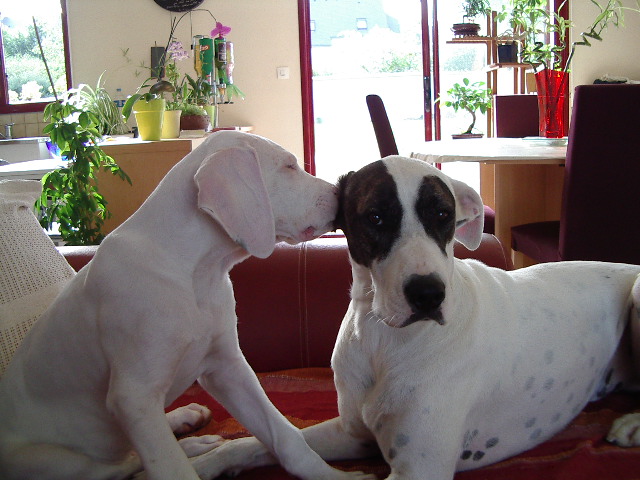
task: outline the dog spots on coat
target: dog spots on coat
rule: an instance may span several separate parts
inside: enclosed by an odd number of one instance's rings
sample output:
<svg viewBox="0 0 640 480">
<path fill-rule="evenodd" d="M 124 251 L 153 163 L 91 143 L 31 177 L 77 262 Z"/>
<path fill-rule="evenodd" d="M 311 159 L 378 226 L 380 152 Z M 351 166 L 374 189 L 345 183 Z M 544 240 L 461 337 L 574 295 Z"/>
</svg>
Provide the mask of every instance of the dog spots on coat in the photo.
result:
<svg viewBox="0 0 640 480">
<path fill-rule="evenodd" d="M 553 378 L 549 378 L 547 379 L 546 379 L 543 385 L 544 390 L 548 391 L 552 389 L 554 385 L 555 381 Z"/>
<path fill-rule="evenodd" d="M 535 381 L 535 377 L 529 377 L 526 382 L 524 388 L 525 391 L 529 391 L 533 388 Z"/>
<path fill-rule="evenodd" d="M 539 439 L 541 437 L 542 433 L 542 429 L 538 428 L 539 429 L 534 430 L 530 436 L 530 440 L 535 441 Z"/>
<path fill-rule="evenodd" d="M 485 446 L 488 449 L 495 447 L 499 442 L 499 438 L 497 437 L 492 437 L 486 441 Z"/>
<path fill-rule="evenodd" d="M 482 459 L 485 455 L 486 454 L 482 451 L 476 451 L 473 455 L 473 461 L 478 461 Z"/>
<path fill-rule="evenodd" d="M 553 363 L 554 359 L 554 351 L 552 350 L 546 350 L 544 354 L 544 358 L 545 364 L 549 365 Z"/>
<path fill-rule="evenodd" d="M 400 448 L 406 446 L 410 441 L 410 437 L 405 434 L 401 433 L 396 436 L 395 441 L 395 445 Z"/>
<path fill-rule="evenodd" d="M 473 454 L 474 453 L 470 450 L 464 450 L 460 456 L 461 460 L 468 460 Z"/>
<path fill-rule="evenodd" d="M 537 418 L 535 417 L 530 417 L 525 423 L 525 428 L 531 428 L 536 424 Z"/>
<path fill-rule="evenodd" d="M 558 412 L 556 414 L 555 413 L 551 419 L 552 424 L 553 423 L 557 423 L 560 419 L 562 417 L 562 413 Z"/>
<path fill-rule="evenodd" d="M 393 460 L 397 455 L 397 450 L 394 448 L 390 448 L 388 452 L 388 456 L 389 460 Z"/>
</svg>

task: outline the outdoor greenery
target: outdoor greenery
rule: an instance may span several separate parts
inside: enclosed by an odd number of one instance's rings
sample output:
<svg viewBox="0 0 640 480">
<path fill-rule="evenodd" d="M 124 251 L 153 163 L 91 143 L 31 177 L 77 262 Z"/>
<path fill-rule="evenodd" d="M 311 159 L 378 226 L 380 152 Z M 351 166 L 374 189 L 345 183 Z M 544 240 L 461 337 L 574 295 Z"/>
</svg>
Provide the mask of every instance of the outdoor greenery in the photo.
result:
<svg viewBox="0 0 640 480">
<path fill-rule="evenodd" d="M 23 29 L 11 28 L 3 28 L 2 35 L 2 40 L 4 48 L 5 71 L 12 73 L 8 77 L 9 96 L 12 102 L 21 101 L 36 101 L 44 97 L 52 97 L 53 93 L 47 74 L 44 68 L 33 24 Z M 67 91 L 66 80 L 64 50 L 59 22 L 49 21 L 45 19 L 38 19 L 38 28 L 44 52 L 50 68 L 57 91 Z"/>
<path fill-rule="evenodd" d="M 45 120 L 49 122 L 43 131 L 59 149 L 61 157 L 68 160 L 67 165 L 45 175 L 42 180 L 43 186 L 42 196 L 35 205 L 41 214 L 40 224 L 47 229 L 51 229 L 54 222 L 59 222 L 59 231 L 64 241 L 70 245 L 80 245 L 99 244 L 104 237 L 101 228 L 110 214 L 107 208 L 107 202 L 98 190 L 97 170 L 102 169 L 130 183 L 129 177 L 118 167 L 113 158 L 105 154 L 98 144 L 101 139 L 99 128 L 100 121 L 94 114 L 67 101 L 49 103 L 44 112 Z"/>
</svg>

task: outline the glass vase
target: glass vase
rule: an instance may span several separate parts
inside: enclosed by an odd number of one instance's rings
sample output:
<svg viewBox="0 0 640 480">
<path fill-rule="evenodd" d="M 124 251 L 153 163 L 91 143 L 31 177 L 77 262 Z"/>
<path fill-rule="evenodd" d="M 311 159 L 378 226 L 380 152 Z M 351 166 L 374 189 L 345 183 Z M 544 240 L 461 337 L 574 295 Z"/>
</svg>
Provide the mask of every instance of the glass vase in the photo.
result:
<svg viewBox="0 0 640 480">
<path fill-rule="evenodd" d="M 539 111 L 539 136 L 549 138 L 563 138 L 566 134 L 565 115 L 564 115 L 568 76 L 567 72 L 545 69 L 535 74 Z"/>
</svg>

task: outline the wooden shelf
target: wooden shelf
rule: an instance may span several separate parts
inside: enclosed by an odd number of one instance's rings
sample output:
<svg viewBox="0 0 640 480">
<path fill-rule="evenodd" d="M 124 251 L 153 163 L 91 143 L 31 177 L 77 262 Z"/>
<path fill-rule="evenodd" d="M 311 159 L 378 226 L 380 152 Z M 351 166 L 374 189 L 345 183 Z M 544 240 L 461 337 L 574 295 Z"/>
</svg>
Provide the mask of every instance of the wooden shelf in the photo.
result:
<svg viewBox="0 0 640 480">
<path fill-rule="evenodd" d="M 483 36 L 464 36 L 462 37 L 455 37 L 445 43 L 450 44 L 485 44 L 492 43 L 495 41 L 495 37 Z"/>
</svg>

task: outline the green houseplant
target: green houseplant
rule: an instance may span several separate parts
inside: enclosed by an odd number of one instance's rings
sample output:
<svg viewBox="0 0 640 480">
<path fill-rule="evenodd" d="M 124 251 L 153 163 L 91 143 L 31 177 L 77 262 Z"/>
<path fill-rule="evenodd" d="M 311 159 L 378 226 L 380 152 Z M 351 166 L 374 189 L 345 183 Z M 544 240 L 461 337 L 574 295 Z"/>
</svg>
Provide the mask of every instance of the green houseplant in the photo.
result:
<svg viewBox="0 0 640 480">
<path fill-rule="evenodd" d="M 80 84 L 78 88 L 70 90 L 74 95 L 70 97 L 70 101 L 76 104 L 79 108 L 88 110 L 94 114 L 98 120 L 98 130 L 103 135 L 119 135 L 128 133 L 129 129 L 124 121 L 124 118 L 107 91 L 104 87 L 102 79 L 104 72 L 98 79 L 95 89 L 86 84 Z"/>
<path fill-rule="evenodd" d="M 465 131 L 460 134 L 462 138 L 474 136 L 473 131 L 475 127 L 476 119 L 476 112 L 479 111 L 484 114 L 491 106 L 491 102 L 492 94 L 491 90 L 484 87 L 485 82 L 473 82 L 472 84 L 468 78 L 464 78 L 461 83 L 455 83 L 447 92 L 447 99 L 438 98 L 438 101 L 449 107 L 453 108 L 455 112 L 461 109 L 466 111 L 472 116 L 472 121 Z M 456 134 L 455 138 L 460 138 Z"/>
<path fill-rule="evenodd" d="M 521 62 L 531 64 L 535 73 L 540 112 L 540 135 L 552 138 L 559 138 L 566 134 L 564 113 L 568 87 L 568 74 L 577 46 L 590 46 L 592 40 L 603 41 L 602 34 L 610 26 L 622 26 L 625 10 L 639 12 L 640 8 L 625 7 L 621 0 L 590 1 L 599 10 L 594 20 L 587 30 L 581 33 L 578 40 L 573 42 L 568 55 L 563 55 L 567 45 L 569 29 L 574 25 L 562 16 L 548 8 L 546 0 L 511 0 L 512 9 L 510 22 L 518 37 L 521 48 Z M 640 3 L 636 0 L 636 4 L 640 7 Z"/>
<path fill-rule="evenodd" d="M 480 28 L 480 25 L 475 22 L 476 17 L 480 15 L 483 16 L 490 14 L 491 10 L 491 6 L 488 0 L 464 0 L 461 5 L 463 13 L 463 22 L 454 24 L 452 28 L 453 34 L 460 37 L 477 35 Z"/>
<path fill-rule="evenodd" d="M 70 245 L 99 244 L 104 237 L 101 228 L 105 219 L 110 217 L 106 200 L 98 191 L 96 173 L 100 168 L 132 184 L 130 179 L 111 157 L 105 154 L 98 144 L 102 137 L 99 130 L 100 121 L 95 114 L 68 101 L 48 103 L 43 114 L 49 123 L 42 131 L 51 137 L 51 142 L 58 147 L 62 158 L 67 159 L 67 165 L 46 174 L 42 179 L 43 187 L 42 197 L 36 202 L 36 208 L 41 213 L 40 222 L 44 228 L 51 229 L 54 222 L 58 222 L 60 234 L 65 242 Z"/>
</svg>

